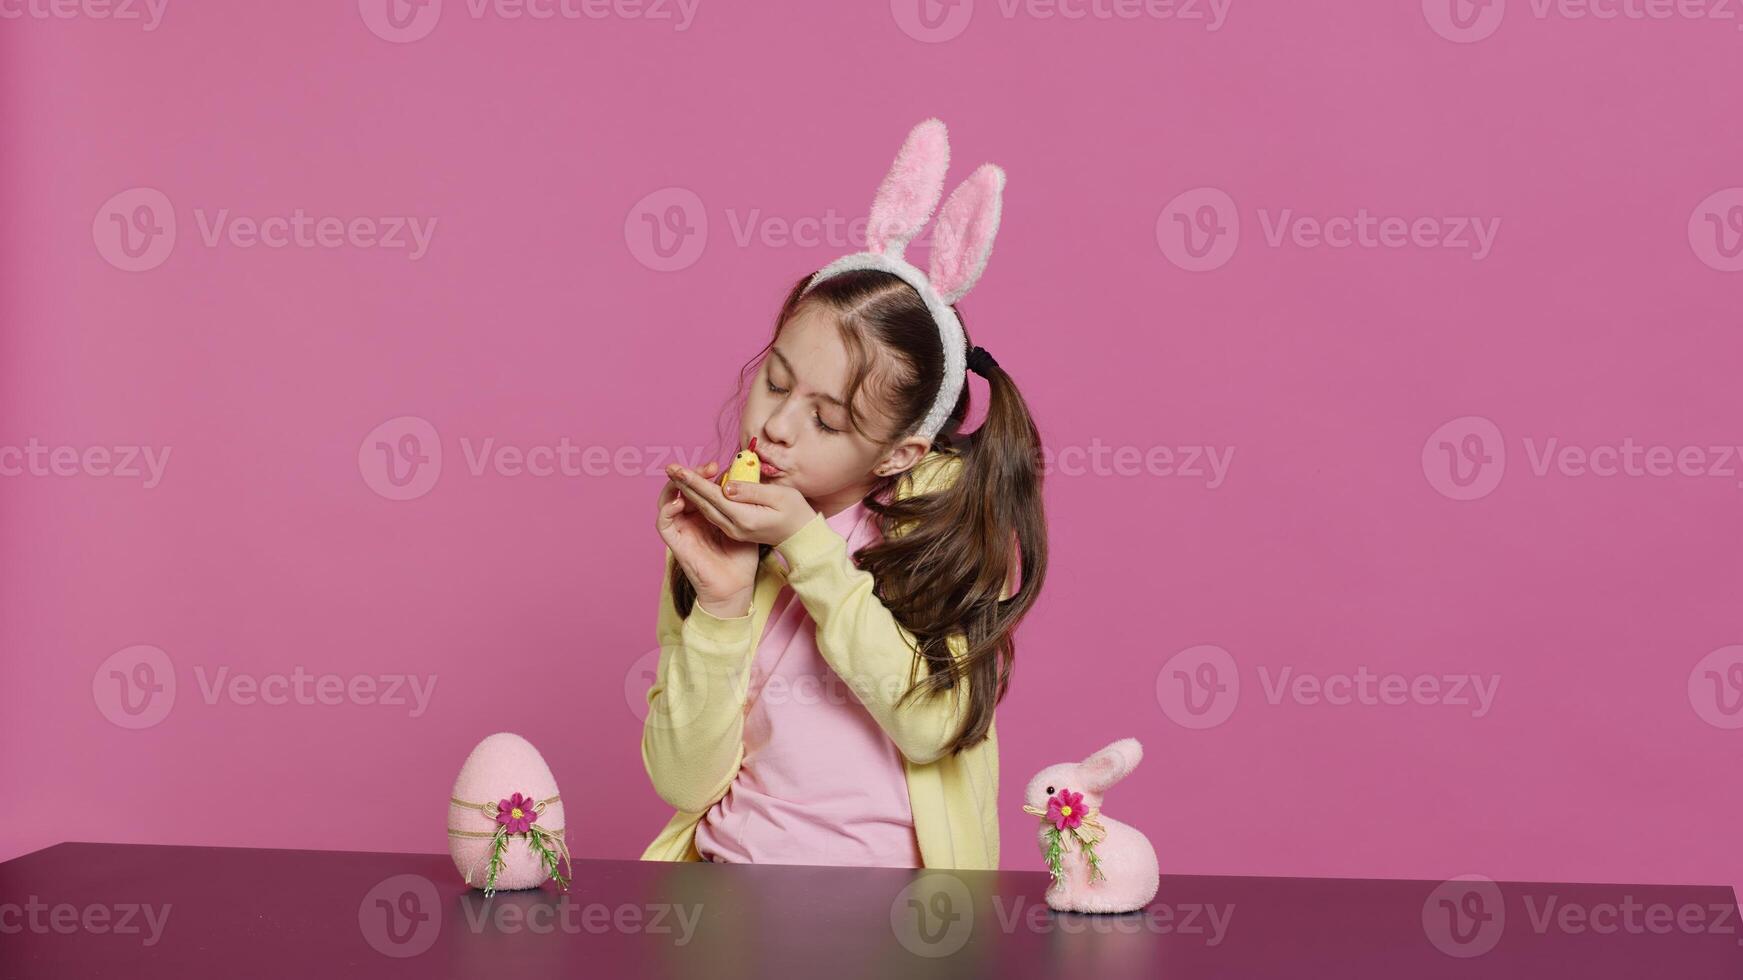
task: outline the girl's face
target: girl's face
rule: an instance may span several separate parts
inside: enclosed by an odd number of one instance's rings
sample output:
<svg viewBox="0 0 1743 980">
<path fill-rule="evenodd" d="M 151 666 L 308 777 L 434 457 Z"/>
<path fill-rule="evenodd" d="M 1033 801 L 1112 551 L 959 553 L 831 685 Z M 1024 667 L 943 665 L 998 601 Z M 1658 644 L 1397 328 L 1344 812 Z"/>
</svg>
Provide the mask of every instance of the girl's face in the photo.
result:
<svg viewBox="0 0 1743 980">
<path fill-rule="evenodd" d="M 930 441 L 911 436 L 890 448 L 851 428 L 843 400 L 850 377 L 849 355 L 829 312 L 816 303 L 807 303 L 787 322 L 760 366 L 744 408 L 741 448 L 754 436 L 764 468 L 761 482 L 792 486 L 828 518 L 864 498 L 878 478 L 908 469 L 926 453 Z M 874 375 L 861 389 L 855 406 L 861 425 L 881 440 L 895 427 L 880 406 L 871 404 L 879 387 Z"/>
</svg>

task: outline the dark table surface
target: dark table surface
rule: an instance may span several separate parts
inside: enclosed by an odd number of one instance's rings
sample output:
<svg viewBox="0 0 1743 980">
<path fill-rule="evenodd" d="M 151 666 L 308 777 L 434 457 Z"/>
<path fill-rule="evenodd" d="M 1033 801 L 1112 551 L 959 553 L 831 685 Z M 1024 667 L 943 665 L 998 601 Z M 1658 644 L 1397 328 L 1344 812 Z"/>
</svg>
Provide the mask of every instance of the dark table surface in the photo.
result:
<svg viewBox="0 0 1743 980">
<path fill-rule="evenodd" d="M 460 977 L 478 979 L 587 976 L 762 980 L 811 977 L 1311 977 L 1608 977 L 1743 978 L 1743 928 L 1729 887 L 1240 877 L 1166 875 L 1148 909 L 1115 917 L 1051 912 L 1041 900 L 1047 878 L 1042 871 L 961 872 L 576 860 L 572 888 L 497 893 L 491 900 L 464 885 L 447 855 L 74 843 L 64 843 L 0 864 L 0 977 L 22 977 Z"/>
</svg>

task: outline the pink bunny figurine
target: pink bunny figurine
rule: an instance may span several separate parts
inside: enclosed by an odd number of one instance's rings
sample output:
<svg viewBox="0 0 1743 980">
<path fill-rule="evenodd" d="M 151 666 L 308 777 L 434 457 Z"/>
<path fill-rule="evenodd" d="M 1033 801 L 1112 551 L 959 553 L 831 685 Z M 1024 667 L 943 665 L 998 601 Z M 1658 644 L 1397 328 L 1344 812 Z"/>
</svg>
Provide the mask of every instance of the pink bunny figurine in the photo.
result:
<svg viewBox="0 0 1743 980">
<path fill-rule="evenodd" d="M 1100 913 L 1129 912 L 1145 908 L 1159 888 L 1159 863 L 1152 845 L 1142 831 L 1100 813 L 1105 792 L 1134 769 L 1143 756 L 1139 741 L 1128 737 L 1111 744 L 1078 763 L 1057 764 L 1041 770 L 1026 786 L 1023 811 L 1042 818 L 1038 839 L 1044 858 L 1052 848 L 1059 872 L 1044 893 L 1047 905 L 1055 910 Z"/>
</svg>

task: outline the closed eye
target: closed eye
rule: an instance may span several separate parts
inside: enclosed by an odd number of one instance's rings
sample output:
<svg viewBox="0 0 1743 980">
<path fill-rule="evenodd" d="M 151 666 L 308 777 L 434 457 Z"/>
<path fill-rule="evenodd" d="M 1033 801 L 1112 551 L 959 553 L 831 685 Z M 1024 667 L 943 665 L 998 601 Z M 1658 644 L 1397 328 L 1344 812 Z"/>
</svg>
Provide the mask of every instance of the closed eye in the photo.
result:
<svg viewBox="0 0 1743 980">
<path fill-rule="evenodd" d="M 840 431 L 827 425 L 815 411 L 813 414 L 813 421 L 815 425 L 819 430 L 829 434 L 836 434 Z M 765 382 L 769 392 L 775 394 L 785 394 L 787 389 L 779 387 L 770 382 Z"/>
</svg>

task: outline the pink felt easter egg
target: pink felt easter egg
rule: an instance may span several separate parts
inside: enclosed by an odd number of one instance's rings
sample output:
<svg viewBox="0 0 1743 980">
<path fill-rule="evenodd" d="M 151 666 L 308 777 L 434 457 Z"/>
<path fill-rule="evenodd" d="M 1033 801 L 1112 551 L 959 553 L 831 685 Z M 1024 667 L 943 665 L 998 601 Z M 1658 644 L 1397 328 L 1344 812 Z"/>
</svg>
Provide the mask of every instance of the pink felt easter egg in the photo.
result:
<svg viewBox="0 0 1743 980">
<path fill-rule="evenodd" d="M 530 742 L 515 733 L 499 732 L 486 737 L 470 752 L 455 781 L 448 808 L 449 850 L 464 880 L 475 887 L 485 888 L 492 847 L 491 835 L 504 825 L 511 830 L 536 827 L 560 838 L 565 830 L 564 809 L 555 779 L 541 754 Z M 548 867 L 528 840 L 528 830 L 510 833 L 494 887 L 499 890 L 536 888 L 551 876 Z M 545 837 L 553 851 L 560 851 L 555 840 Z"/>
</svg>

